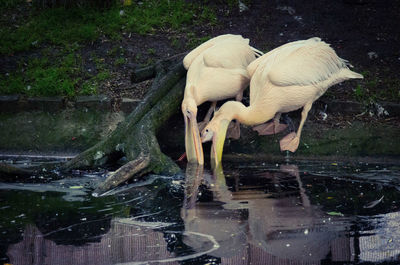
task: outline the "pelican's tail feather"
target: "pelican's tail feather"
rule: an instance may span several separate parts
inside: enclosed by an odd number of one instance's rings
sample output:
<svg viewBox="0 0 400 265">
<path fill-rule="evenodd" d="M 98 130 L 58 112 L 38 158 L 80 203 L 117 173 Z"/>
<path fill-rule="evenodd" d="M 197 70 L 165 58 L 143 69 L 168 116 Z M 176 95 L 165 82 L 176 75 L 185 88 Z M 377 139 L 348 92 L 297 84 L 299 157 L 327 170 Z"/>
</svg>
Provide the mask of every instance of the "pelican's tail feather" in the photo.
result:
<svg viewBox="0 0 400 265">
<path fill-rule="evenodd" d="M 362 79 L 364 78 L 363 75 L 360 74 L 350 70 L 351 69 L 344 69 L 345 75 L 346 78 L 351 79 Z"/>
</svg>

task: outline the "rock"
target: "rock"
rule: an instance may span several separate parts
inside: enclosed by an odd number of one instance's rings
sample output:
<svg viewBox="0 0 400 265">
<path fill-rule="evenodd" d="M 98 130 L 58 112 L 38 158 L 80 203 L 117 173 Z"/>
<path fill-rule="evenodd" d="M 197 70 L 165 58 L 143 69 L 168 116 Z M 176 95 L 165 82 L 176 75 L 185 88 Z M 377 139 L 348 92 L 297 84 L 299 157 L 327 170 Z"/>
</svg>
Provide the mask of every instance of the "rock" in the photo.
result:
<svg viewBox="0 0 400 265">
<path fill-rule="evenodd" d="M 99 109 L 107 111 L 111 110 L 111 102 L 110 98 L 105 95 L 97 95 L 95 96 L 81 96 L 76 99 L 76 103 L 75 103 L 77 108 L 90 108 Z"/>
<path fill-rule="evenodd" d="M 33 98 L 28 98 L 26 104 L 22 103 L 23 109 L 28 110 L 38 110 L 48 112 L 53 112 L 58 111 L 64 108 L 64 98 L 62 97 L 35 97 Z"/>
<path fill-rule="evenodd" d="M 293 7 L 289 6 L 279 6 L 276 8 L 277 10 L 286 11 L 291 15 L 295 14 L 295 9 Z"/>
<path fill-rule="evenodd" d="M 120 106 L 120 110 L 125 113 L 129 113 L 133 111 L 141 101 L 142 100 L 137 99 L 123 98 L 122 99 Z"/>
<path fill-rule="evenodd" d="M 239 12 L 241 13 L 248 10 L 249 9 L 244 3 L 239 0 Z"/>
<path fill-rule="evenodd" d="M 17 111 L 16 107 L 18 103 L 20 97 L 17 95 L 7 95 L 5 96 L 0 96 L 0 112 L 13 112 Z"/>
<path fill-rule="evenodd" d="M 369 59 L 374 59 L 378 58 L 378 54 L 376 52 L 370 51 L 372 52 L 368 52 L 368 55 Z"/>
</svg>

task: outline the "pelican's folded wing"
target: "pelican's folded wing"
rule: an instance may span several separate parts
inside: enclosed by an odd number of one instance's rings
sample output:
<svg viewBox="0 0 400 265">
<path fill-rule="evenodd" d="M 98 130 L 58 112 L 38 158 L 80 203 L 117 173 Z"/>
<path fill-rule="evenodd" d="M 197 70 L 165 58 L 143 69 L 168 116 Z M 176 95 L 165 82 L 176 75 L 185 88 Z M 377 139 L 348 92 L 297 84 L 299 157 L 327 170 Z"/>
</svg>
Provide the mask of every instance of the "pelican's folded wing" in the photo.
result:
<svg viewBox="0 0 400 265">
<path fill-rule="evenodd" d="M 196 57 L 200 55 L 203 52 L 217 43 L 228 40 L 247 40 L 240 35 L 224 34 L 226 35 L 221 35 L 211 39 L 203 43 L 194 49 L 184 57 L 183 62 L 185 69 L 188 69 Z"/>
<path fill-rule="evenodd" d="M 362 78 L 362 76 L 349 70 L 346 64 L 346 61 L 338 57 L 334 50 L 326 43 L 315 39 L 310 39 L 308 44 L 300 47 L 299 47 L 283 58 L 271 68 L 268 74 L 269 81 L 278 86 L 289 86 L 296 85 L 300 86 L 317 85 L 329 80 L 333 83 L 337 83 L 333 79 L 340 81 L 351 78 Z"/>
<path fill-rule="evenodd" d="M 250 45 L 248 45 L 248 40 L 243 39 L 239 41 L 233 40 L 225 41 L 214 45 L 214 46 L 206 50 L 203 54 L 203 60 L 204 66 L 212 68 L 235 69 L 243 69 L 246 77 L 249 77 L 246 69 L 249 64 L 256 59 L 256 56 Z"/>
</svg>

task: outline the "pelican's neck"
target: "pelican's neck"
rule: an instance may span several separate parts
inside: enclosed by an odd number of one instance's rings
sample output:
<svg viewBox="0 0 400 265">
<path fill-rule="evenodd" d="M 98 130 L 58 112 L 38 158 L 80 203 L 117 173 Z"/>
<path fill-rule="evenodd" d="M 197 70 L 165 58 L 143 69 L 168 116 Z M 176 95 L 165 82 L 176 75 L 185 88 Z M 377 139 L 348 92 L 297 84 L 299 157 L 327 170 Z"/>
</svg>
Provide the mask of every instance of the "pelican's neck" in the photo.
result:
<svg viewBox="0 0 400 265">
<path fill-rule="evenodd" d="M 188 83 L 187 82 L 184 92 L 184 96 L 183 100 L 190 100 L 190 99 L 194 101 L 197 106 L 198 106 L 207 101 L 201 98 L 200 98 L 194 90 L 194 86 L 192 84 Z"/>
<path fill-rule="evenodd" d="M 236 119 L 241 123 L 247 125 L 255 125 L 263 123 L 273 118 L 276 112 L 276 111 L 265 106 L 262 110 L 252 106 L 247 107 L 240 102 L 236 101 L 230 101 L 221 106 L 221 111 L 226 112 L 230 120 Z"/>
<path fill-rule="evenodd" d="M 188 98 L 193 97 L 193 94 L 192 89 L 190 84 L 186 84 L 184 92 L 184 99 Z"/>
</svg>

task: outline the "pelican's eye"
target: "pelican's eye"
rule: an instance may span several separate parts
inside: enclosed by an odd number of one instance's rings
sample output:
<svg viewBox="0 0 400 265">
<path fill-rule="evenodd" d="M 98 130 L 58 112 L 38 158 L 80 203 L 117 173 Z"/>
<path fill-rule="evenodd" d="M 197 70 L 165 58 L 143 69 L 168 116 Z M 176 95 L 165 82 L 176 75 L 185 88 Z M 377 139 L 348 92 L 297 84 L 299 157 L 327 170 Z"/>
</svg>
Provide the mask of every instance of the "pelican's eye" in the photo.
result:
<svg viewBox="0 0 400 265">
<path fill-rule="evenodd" d="M 187 113 L 190 114 L 190 112 L 191 111 L 187 110 Z"/>
<path fill-rule="evenodd" d="M 207 133 L 210 131 L 207 129 L 204 131 Z"/>
</svg>

